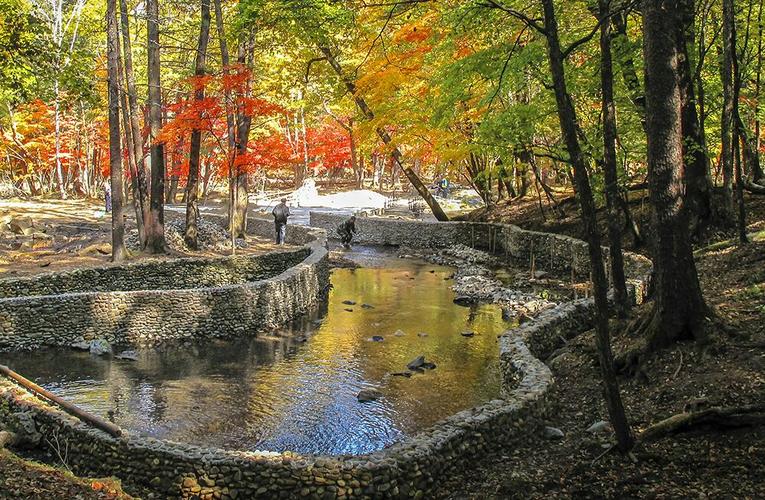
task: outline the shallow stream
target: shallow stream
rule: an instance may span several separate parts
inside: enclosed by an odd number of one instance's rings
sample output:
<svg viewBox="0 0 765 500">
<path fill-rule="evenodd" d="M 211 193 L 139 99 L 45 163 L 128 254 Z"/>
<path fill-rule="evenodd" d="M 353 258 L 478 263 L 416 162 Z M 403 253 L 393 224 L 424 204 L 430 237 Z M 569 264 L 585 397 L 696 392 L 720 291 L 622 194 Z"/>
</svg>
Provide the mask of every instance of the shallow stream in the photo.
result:
<svg viewBox="0 0 765 500">
<path fill-rule="evenodd" d="M 504 321 L 498 306 L 462 307 L 454 304 L 449 278 L 454 270 L 363 248 L 345 255 L 367 267 L 332 271 L 332 288 L 327 307 L 281 331 L 254 339 L 216 340 L 138 350 L 138 361 L 121 360 L 64 349 L 0 354 L 1 362 L 84 409 L 111 420 L 132 432 L 175 441 L 234 449 L 332 454 L 359 454 L 381 449 L 454 413 L 497 397 L 500 391 L 497 335 L 512 325 Z M 407 370 L 407 364 L 421 354 L 437 368 L 405 377 L 391 374 Z M 358 402 L 357 395 L 361 389 L 377 389 L 383 397 L 371 402 Z M 468 331 L 476 333 L 470 338 L 461 334 Z"/>
</svg>

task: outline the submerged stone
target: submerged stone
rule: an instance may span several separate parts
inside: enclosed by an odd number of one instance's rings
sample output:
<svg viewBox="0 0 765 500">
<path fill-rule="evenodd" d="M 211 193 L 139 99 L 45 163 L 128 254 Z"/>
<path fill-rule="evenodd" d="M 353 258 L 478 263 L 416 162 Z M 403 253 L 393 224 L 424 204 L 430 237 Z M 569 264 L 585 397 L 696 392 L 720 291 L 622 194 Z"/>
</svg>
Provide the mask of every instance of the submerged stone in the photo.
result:
<svg viewBox="0 0 765 500">
<path fill-rule="evenodd" d="M 376 335 L 377 336 L 372 336 L 370 340 L 374 342 L 381 342 L 385 339 L 383 338 L 385 337 Z"/>
<path fill-rule="evenodd" d="M 102 339 L 97 339 L 90 342 L 89 350 L 91 354 L 99 356 L 112 353 L 112 348 L 110 344 L 106 340 Z"/>
<path fill-rule="evenodd" d="M 425 359 L 424 355 L 421 355 L 411 361 L 407 364 L 407 368 L 410 370 L 414 370 L 421 369 L 424 363 L 425 363 Z"/>
<path fill-rule="evenodd" d="M 374 401 L 378 399 L 384 395 L 380 391 L 373 389 L 363 389 L 357 394 L 357 398 L 359 402 L 367 402 Z"/>
<path fill-rule="evenodd" d="M 342 304 L 349 305 L 356 305 L 356 302 L 351 300 L 346 300 L 342 302 Z"/>
</svg>

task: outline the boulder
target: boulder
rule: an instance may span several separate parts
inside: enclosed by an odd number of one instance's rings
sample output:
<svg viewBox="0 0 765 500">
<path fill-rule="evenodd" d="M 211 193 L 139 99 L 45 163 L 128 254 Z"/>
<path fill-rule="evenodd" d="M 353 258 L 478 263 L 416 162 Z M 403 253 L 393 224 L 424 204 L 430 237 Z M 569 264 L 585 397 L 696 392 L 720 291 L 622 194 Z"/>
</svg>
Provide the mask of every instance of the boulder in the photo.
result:
<svg viewBox="0 0 765 500">
<path fill-rule="evenodd" d="M 16 445 L 25 448 L 33 448 L 39 445 L 43 435 L 38 431 L 36 423 L 33 416 L 30 412 L 18 412 L 13 414 L 13 419 L 15 424 L 14 429 L 16 432 L 16 439 L 14 443 Z"/>
<path fill-rule="evenodd" d="M 90 342 L 89 350 L 91 354 L 99 356 L 112 353 L 112 348 L 110 344 L 106 340 L 102 339 L 97 339 Z"/>
<path fill-rule="evenodd" d="M 12 233 L 20 235 L 29 235 L 35 232 L 34 229 L 34 223 L 32 219 L 28 217 L 14 217 L 7 223 L 9 228 Z"/>
<path fill-rule="evenodd" d="M 554 427 L 546 426 L 544 429 L 542 434 L 545 439 L 553 440 L 557 440 L 564 439 L 565 435 L 562 430 Z"/>
<path fill-rule="evenodd" d="M 380 391 L 373 389 L 362 389 L 357 395 L 357 400 L 360 402 L 367 402 L 374 401 L 378 399 L 384 395 Z"/>
<path fill-rule="evenodd" d="M 123 360 L 138 361 L 139 357 L 138 353 L 135 351 L 131 350 L 121 351 L 120 353 L 115 355 L 115 358 L 118 359 Z"/>
<path fill-rule="evenodd" d="M 407 364 L 407 368 L 414 371 L 415 370 L 422 369 L 423 365 L 424 363 L 425 365 L 425 359 L 424 355 L 421 355 L 411 361 Z"/>
<path fill-rule="evenodd" d="M 608 421 L 601 420 L 594 423 L 589 427 L 588 426 L 587 432 L 594 434 L 609 434 L 613 432 L 613 429 L 611 425 Z"/>
</svg>

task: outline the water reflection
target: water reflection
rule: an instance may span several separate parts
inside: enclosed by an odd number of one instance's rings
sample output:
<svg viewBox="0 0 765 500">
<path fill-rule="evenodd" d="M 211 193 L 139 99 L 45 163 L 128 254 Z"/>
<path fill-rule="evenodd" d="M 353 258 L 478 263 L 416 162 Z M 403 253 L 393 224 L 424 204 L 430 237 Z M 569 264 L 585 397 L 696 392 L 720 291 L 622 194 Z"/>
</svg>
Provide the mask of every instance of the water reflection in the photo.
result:
<svg viewBox="0 0 765 500">
<path fill-rule="evenodd" d="M 498 308 L 487 306 L 465 308 L 454 305 L 448 280 L 451 269 L 398 260 L 387 263 L 398 269 L 370 268 L 333 271 L 330 299 L 320 322 L 311 317 L 272 337 L 216 341 L 139 351 L 138 362 L 93 357 L 87 353 L 57 350 L 0 355 L 13 368 L 61 396 L 132 431 L 156 437 L 210 446 L 241 449 L 290 450 L 305 453 L 355 454 L 378 450 L 451 414 L 496 397 L 499 390 L 497 335 L 507 327 Z M 420 354 L 437 365 L 437 369 L 407 378 L 389 375 L 406 369 L 407 363 Z M 355 395 L 363 388 L 376 388 L 384 396 L 375 402 L 359 403 Z M 460 333 L 469 329 L 477 334 L 466 339 Z M 383 342 L 371 342 L 372 335 L 384 337 Z"/>
</svg>

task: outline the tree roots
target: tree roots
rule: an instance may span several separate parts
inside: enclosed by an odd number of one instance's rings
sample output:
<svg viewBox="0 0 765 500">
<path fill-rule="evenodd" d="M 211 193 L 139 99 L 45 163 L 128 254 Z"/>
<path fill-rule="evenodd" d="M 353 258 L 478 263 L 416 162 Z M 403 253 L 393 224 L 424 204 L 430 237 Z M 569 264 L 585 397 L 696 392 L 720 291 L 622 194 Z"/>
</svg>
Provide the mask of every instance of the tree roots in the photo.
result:
<svg viewBox="0 0 765 500">
<path fill-rule="evenodd" d="M 638 441 L 642 443 L 648 443 L 670 435 L 693 430 L 700 427 L 709 426 L 719 429 L 726 429 L 760 425 L 765 424 L 765 405 L 751 405 L 739 407 L 716 407 L 694 412 L 676 414 L 645 429 L 638 437 Z"/>
</svg>

